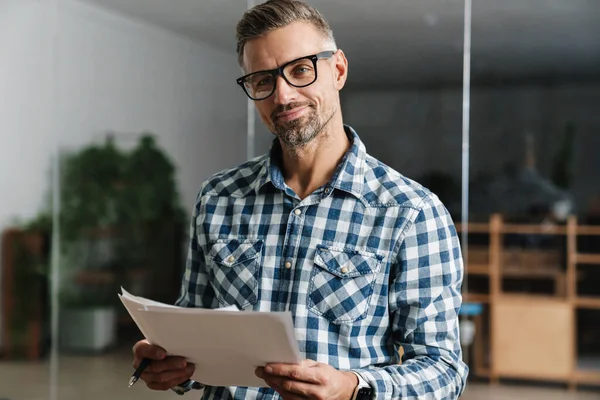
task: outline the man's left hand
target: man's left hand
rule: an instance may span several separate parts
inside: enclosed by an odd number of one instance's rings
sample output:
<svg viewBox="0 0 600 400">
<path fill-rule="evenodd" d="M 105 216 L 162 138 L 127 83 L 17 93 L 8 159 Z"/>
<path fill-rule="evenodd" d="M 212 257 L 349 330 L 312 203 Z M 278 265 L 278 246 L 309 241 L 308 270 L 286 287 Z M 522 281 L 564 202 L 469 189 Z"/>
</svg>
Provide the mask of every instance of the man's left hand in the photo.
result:
<svg viewBox="0 0 600 400">
<path fill-rule="evenodd" d="M 267 384 L 276 391 L 286 400 L 312 399 L 317 400 L 350 400 L 358 383 L 358 378 L 351 372 L 340 371 L 328 365 L 311 360 L 304 360 L 300 365 L 280 364 L 270 364 L 264 367 L 257 368 L 255 373 L 260 378 L 264 379 Z"/>
</svg>

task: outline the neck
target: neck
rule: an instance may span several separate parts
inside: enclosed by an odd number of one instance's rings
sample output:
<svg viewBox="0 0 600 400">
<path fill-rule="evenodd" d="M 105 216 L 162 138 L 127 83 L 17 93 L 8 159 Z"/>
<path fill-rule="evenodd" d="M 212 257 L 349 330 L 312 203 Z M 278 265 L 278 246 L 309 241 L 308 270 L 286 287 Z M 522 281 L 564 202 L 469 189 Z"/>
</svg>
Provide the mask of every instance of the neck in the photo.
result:
<svg viewBox="0 0 600 400">
<path fill-rule="evenodd" d="M 303 199 L 331 180 L 336 168 L 352 144 L 344 131 L 343 123 L 340 114 L 334 116 L 319 134 L 309 143 L 299 148 L 288 148 L 282 142 L 282 158 L 285 181 L 301 199 Z"/>
</svg>

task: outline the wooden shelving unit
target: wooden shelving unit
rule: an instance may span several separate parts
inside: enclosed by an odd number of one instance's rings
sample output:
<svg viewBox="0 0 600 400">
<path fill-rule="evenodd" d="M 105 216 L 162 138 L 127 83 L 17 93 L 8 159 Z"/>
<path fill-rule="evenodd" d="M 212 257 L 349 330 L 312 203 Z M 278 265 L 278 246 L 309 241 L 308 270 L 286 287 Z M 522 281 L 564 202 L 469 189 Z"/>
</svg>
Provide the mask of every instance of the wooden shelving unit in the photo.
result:
<svg viewBox="0 0 600 400">
<path fill-rule="evenodd" d="M 594 385 L 598 385 L 600 381 L 600 371 L 595 371 L 577 370 L 573 375 L 572 379 L 578 384 Z"/>
<path fill-rule="evenodd" d="M 476 293 L 474 294 L 465 294 L 463 297 L 464 302 L 489 303 L 490 299 L 490 296 L 486 294 L 480 294 Z"/>
<path fill-rule="evenodd" d="M 600 309 L 600 298 L 593 297 L 589 296 L 590 297 L 582 296 L 578 296 L 575 300 L 575 302 L 576 306 L 581 308 L 596 309 Z"/>
<path fill-rule="evenodd" d="M 0 348 L 0 359 L 7 359 L 22 358 L 34 361 L 40 359 L 45 351 L 43 340 L 45 332 L 44 327 L 45 301 L 42 278 L 28 274 L 26 281 L 19 268 L 31 268 L 31 265 L 21 265 L 18 260 L 18 247 L 23 245 L 23 250 L 35 257 L 40 262 L 47 256 L 42 235 L 17 229 L 7 229 L 0 234 L 0 243 L 2 259 L 0 261 L 0 273 L 2 277 L 0 284 L 0 296 L 2 300 L 2 307 L 0 311 L 0 337 L 2 341 L 2 348 Z M 23 303 L 28 303 L 29 312 L 23 312 Z M 21 291 L 27 286 L 27 294 Z M 24 324 L 24 327 L 18 328 L 18 324 Z M 20 328 L 25 330 L 19 333 Z"/>
<path fill-rule="evenodd" d="M 473 375 L 490 378 L 493 383 L 501 378 L 536 380 L 567 383 L 573 389 L 580 385 L 591 385 L 600 387 L 600 370 L 582 369 L 578 366 L 577 341 L 577 311 L 583 309 L 600 310 L 600 287 L 594 296 L 578 294 L 578 283 L 581 279 L 580 266 L 600 265 L 600 254 L 583 253 L 578 250 L 577 241 L 579 236 L 600 236 L 600 226 L 578 225 L 577 218 L 571 215 L 565 225 L 525 225 L 504 223 L 501 215 L 492 215 L 488 223 L 473 223 L 468 226 L 468 234 L 480 234 L 488 236 L 488 246 L 470 248 L 466 256 L 465 279 L 473 278 L 487 279 L 489 286 L 486 293 L 463 292 L 463 302 L 483 304 L 488 312 L 475 319 L 477 332 L 473 350 Z M 551 252 L 521 252 L 505 248 L 504 239 L 506 235 L 544 235 L 561 236 L 565 240 L 566 249 L 562 264 L 555 261 L 562 259 Z M 504 283 L 512 278 L 526 281 L 549 280 L 554 281 L 554 292 L 545 294 L 510 293 L 503 290 Z M 463 231 L 462 225 L 457 223 L 457 231 Z M 540 264 L 531 269 L 529 264 Z M 488 328 L 486 334 L 484 325 Z"/>
</svg>

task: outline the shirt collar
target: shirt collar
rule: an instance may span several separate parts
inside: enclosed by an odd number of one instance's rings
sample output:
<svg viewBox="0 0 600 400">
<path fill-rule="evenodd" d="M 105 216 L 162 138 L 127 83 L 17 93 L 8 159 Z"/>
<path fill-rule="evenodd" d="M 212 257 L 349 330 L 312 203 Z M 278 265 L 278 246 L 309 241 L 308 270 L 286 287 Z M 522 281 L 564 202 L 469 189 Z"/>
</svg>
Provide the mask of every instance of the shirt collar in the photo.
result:
<svg viewBox="0 0 600 400">
<path fill-rule="evenodd" d="M 364 172 L 366 157 L 367 155 L 365 146 L 354 129 L 348 125 L 344 125 L 344 130 L 352 144 L 350 148 L 336 169 L 332 178 L 327 186 L 336 189 L 350 193 L 359 198 L 363 197 L 362 196 L 364 181 Z M 281 147 L 277 137 L 273 142 L 269 155 L 264 163 L 257 180 L 256 189 L 257 192 L 268 183 L 272 183 L 278 189 L 285 191 L 286 187 L 281 169 Z"/>
</svg>

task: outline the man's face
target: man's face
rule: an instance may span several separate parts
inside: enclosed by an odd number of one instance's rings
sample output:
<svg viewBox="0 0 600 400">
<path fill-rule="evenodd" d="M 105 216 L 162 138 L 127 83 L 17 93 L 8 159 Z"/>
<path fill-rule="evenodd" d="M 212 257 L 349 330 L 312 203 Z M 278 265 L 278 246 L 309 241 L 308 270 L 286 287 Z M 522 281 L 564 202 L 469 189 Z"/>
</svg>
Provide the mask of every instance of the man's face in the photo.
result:
<svg viewBox="0 0 600 400">
<path fill-rule="evenodd" d="M 318 135 L 339 109 L 339 97 L 338 92 L 343 86 L 345 82 L 347 64 L 342 52 L 338 51 L 332 58 L 317 61 L 317 80 L 307 87 L 299 88 L 289 85 L 281 76 L 277 77 L 275 92 L 267 99 L 255 101 L 258 112 L 270 131 L 280 138 L 284 144 L 290 148 L 302 147 Z M 277 29 L 262 37 L 247 42 L 244 51 L 244 68 L 247 73 L 273 69 L 295 59 L 333 49 L 328 47 L 325 37 L 313 25 L 303 22 L 296 22 L 285 27 Z"/>
</svg>

